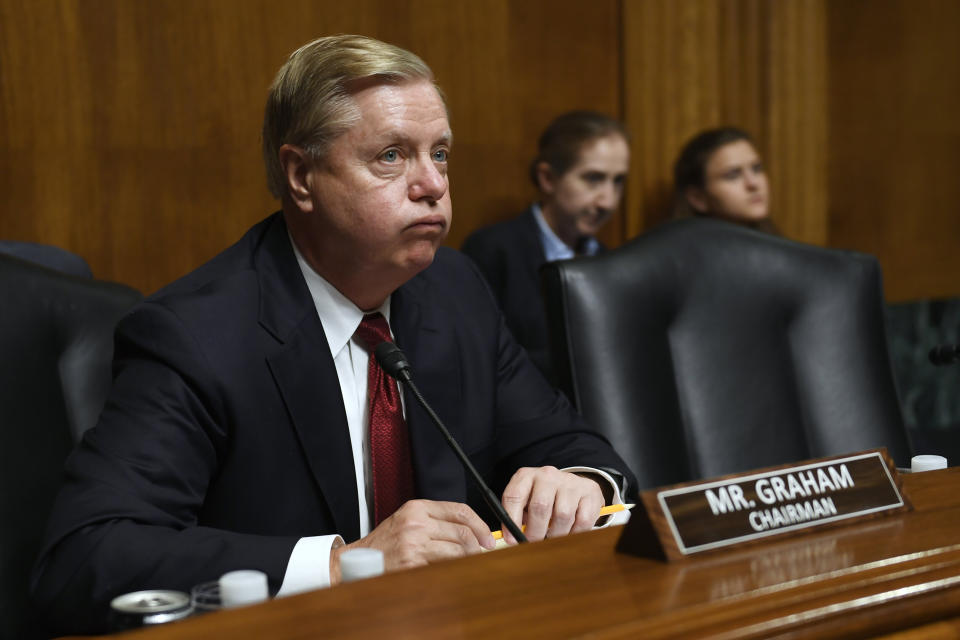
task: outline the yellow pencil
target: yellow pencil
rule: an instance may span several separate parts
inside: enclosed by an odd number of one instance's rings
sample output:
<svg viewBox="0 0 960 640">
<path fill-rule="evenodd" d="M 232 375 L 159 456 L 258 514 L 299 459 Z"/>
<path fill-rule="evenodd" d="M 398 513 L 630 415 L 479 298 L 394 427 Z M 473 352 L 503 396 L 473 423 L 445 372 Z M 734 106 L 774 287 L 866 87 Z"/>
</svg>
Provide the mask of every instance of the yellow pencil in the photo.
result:
<svg viewBox="0 0 960 640">
<path fill-rule="evenodd" d="M 616 504 L 603 507 L 598 516 L 605 516 L 625 510 L 631 510 L 635 505 L 633 504 Z M 494 539 L 499 540 L 504 536 L 501 530 L 493 531 L 492 533 Z M 520 530 L 525 530 L 525 525 L 523 525 Z"/>
</svg>

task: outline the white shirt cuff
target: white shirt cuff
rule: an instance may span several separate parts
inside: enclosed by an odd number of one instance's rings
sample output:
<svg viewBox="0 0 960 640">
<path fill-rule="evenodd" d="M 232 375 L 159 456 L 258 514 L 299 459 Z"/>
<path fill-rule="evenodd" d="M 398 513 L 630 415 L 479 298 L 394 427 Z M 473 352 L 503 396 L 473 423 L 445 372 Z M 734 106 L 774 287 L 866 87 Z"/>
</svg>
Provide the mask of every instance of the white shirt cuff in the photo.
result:
<svg viewBox="0 0 960 640">
<path fill-rule="evenodd" d="M 330 561 L 331 551 L 335 543 L 342 544 L 344 540 L 338 535 L 327 535 L 323 536 L 306 537 L 299 539 L 290 556 L 282 584 L 276 597 L 282 597 L 330 586 Z"/>
<path fill-rule="evenodd" d="M 600 476 L 605 479 L 613 489 L 611 504 L 624 504 L 620 486 L 610 474 L 602 470 L 590 467 L 566 467 L 562 471 L 574 473 L 588 473 Z M 625 524 L 630 519 L 630 510 L 625 510 L 610 515 L 607 519 L 605 523 L 595 528 L 602 528 L 610 526 Z"/>
</svg>

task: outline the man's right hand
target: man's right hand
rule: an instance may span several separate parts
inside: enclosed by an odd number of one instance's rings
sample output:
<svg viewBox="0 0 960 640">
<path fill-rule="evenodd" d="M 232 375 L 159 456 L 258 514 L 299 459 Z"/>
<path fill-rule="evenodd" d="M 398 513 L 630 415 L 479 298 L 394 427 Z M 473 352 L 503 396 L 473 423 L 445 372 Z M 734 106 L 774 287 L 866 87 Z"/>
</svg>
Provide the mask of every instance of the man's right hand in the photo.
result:
<svg viewBox="0 0 960 640">
<path fill-rule="evenodd" d="M 419 566 L 443 559 L 463 556 L 495 548 L 495 541 L 488 527 L 467 504 L 424 500 L 413 500 L 406 503 L 367 535 L 356 542 L 333 549 L 331 555 L 330 577 L 332 586 L 341 581 L 339 555 L 350 548 L 375 548 L 383 551 L 386 571 Z"/>
</svg>

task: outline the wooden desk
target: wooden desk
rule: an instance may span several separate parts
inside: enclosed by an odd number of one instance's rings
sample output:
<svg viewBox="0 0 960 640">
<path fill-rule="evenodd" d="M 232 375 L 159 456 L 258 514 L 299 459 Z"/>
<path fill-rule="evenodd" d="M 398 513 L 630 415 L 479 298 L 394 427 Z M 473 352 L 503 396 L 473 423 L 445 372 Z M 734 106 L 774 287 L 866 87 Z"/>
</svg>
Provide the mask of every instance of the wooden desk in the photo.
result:
<svg viewBox="0 0 960 640">
<path fill-rule="evenodd" d="M 672 564 L 618 554 L 613 550 L 621 528 L 607 529 L 451 561 L 228 612 L 220 612 L 128 635 L 153 639 L 372 637 L 377 638 L 480 638 L 525 637 L 655 638 L 668 637 L 767 638 L 782 635 L 823 638 L 877 636 L 915 628 L 916 633 L 897 637 L 932 637 L 925 630 L 955 630 L 960 612 L 960 468 L 905 476 L 905 487 L 915 507 L 915 511 L 732 551 L 722 551 Z"/>
</svg>

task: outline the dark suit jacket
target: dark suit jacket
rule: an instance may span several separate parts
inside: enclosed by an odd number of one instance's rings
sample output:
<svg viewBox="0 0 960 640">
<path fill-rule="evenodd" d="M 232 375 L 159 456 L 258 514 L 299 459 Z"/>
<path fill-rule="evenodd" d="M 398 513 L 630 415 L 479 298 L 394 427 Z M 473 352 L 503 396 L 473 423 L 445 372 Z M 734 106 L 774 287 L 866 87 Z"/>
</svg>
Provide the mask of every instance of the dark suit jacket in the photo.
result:
<svg viewBox="0 0 960 640">
<path fill-rule="evenodd" d="M 59 631 L 99 630 L 112 596 L 144 588 L 185 589 L 239 567 L 265 570 L 273 592 L 280 586 L 292 548 L 300 537 L 338 532 L 349 542 L 359 537 L 356 482 L 343 403 L 334 365 L 315 307 L 293 253 L 282 216 L 278 213 L 251 229 L 238 243 L 194 272 L 150 297 L 121 322 L 117 334 L 113 393 L 97 426 L 89 432 L 67 463 L 65 483 L 51 517 L 45 549 L 34 574 L 33 593 Z M 391 323 L 398 345 L 407 352 L 417 384 L 496 492 L 519 466 L 586 465 L 629 471 L 603 438 L 587 427 L 538 373 L 512 338 L 472 263 L 454 251 L 440 249 L 433 265 L 393 293 Z M 406 401 L 418 496 L 438 500 L 466 501 L 484 516 L 482 499 L 422 409 L 408 396 Z"/>
<path fill-rule="evenodd" d="M 481 229 L 468 236 L 460 249 L 477 264 L 491 288 L 504 314 L 508 326 L 516 339 L 527 351 L 531 359 L 551 382 L 555 382 L 549 349 L 548 323 L 541 292 L 539 269 L 547 260 L 540 240 L 540 231 L 531 208 L 516 217 Z"/>
</svg>

